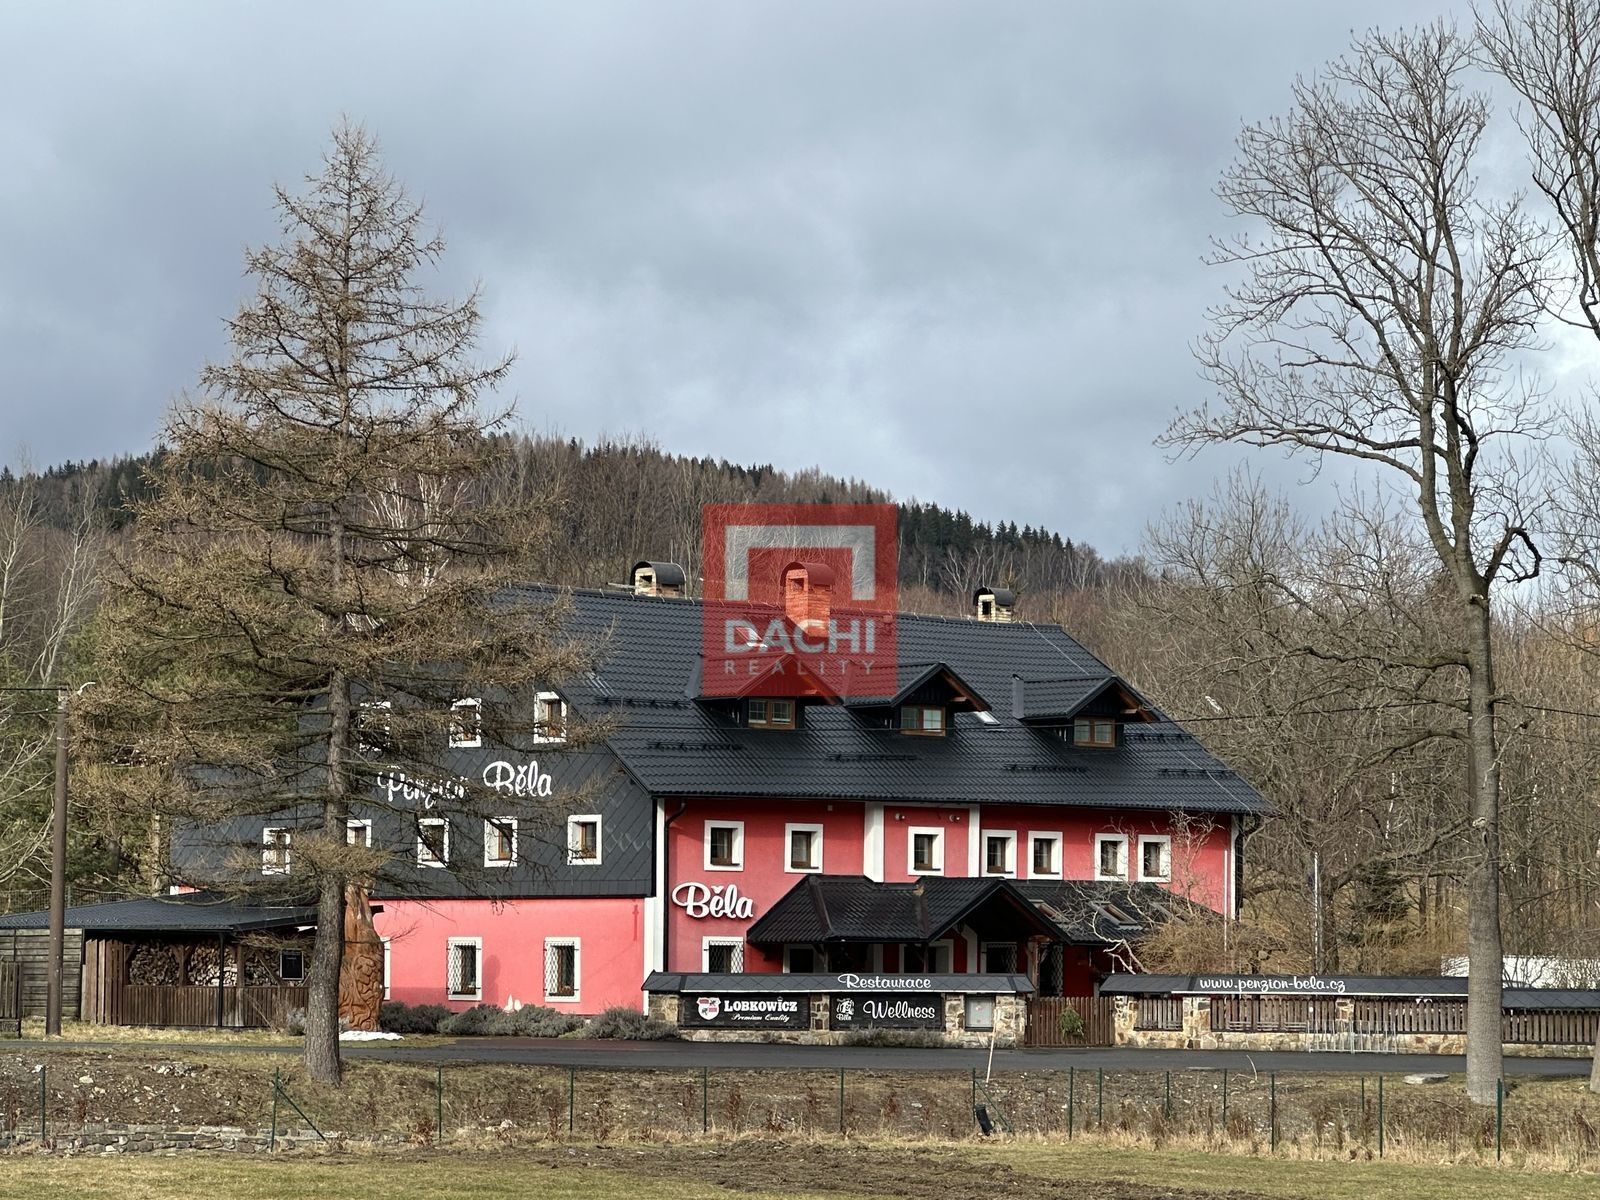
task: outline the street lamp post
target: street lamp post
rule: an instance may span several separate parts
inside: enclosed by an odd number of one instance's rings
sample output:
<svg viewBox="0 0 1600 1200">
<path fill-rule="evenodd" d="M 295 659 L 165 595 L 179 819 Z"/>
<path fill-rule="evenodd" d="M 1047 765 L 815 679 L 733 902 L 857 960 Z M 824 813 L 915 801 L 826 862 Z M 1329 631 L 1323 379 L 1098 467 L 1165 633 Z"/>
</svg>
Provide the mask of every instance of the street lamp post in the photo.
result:
<svg viewBox="0 0 1600 1200">
<path fill-rule="evenodd" d="M 45 1029 L 46 1036 L 61 1035 L 64 974 L 66 862 L 68 807 L 68 754 L 67 689 L 61 686 L 57 691 L 55 775 L 53 805 L 51 874 L 49 918 L 49 961 Z"/>
</svg>

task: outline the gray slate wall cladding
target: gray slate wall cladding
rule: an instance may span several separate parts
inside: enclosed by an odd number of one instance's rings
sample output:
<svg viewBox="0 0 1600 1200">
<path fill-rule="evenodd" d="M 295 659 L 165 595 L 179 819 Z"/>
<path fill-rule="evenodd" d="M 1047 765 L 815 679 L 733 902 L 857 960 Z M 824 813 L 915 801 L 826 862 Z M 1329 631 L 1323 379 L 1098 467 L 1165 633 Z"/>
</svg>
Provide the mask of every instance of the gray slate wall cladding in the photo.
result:
<svg viewBox="0 0 1600 1200">
<path fill-rule="evenodd" d="M 610 751 L 602 749 L 565 753 L 542 746 L 538 769 L 552 777 L 552 795 L 542 799 L 507 798 L 494 815 L 518 817 L 518 862 L 510 868 L 484 868 L 481 814 L 463 815 L 442 801 L 434 812 L 451 818 L 449 868 L 427 868 L 416 865 L 414 822 L 407 811 L 395 811 L 386 805 L 353 811 L 351 817 L 372 820 L 374 846 L 393 850 L 394 857 L 373 891 L 374 898 L 424 895 L 438 898 L 540 896 L 641 896 L 649 893 L 652 874 L 653 802 Z M 224 879 L 241 859 L 259 865 L 264 827 L 313 823 L 317 814 L 310 806 L 270 817 L 255 814 L 204 827 L 182 827 L 174 836 L 172 851 L 174 867 L 181 878 L 199 880 Z M 601 861 L 597 864 L 568 864 L 566 850 L 566 817 L 580 814 L 598 814 L 602 820 Z M 523 763 L 535 756 L 488 749 L 450 752 L 453 772 L 481 778 L 484 768 L 499 760 Z M 293 872 L 287 879 L 264 875 L 262 882 L 292 884 Z"/>
</svg>

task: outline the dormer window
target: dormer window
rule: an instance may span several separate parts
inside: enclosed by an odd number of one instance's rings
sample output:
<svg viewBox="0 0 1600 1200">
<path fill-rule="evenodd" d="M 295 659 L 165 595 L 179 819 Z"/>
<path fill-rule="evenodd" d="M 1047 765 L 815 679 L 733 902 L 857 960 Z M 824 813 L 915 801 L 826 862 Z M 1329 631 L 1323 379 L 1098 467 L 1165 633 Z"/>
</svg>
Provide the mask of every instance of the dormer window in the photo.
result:
<svg viewBox="0 0 1600 1200">
<path fill-rule="evenodd" d="M 1116 722 L 1108 718 L 1078 718 L 1073 723 L 1073 745 L 1101 748 L 1115 747 L 1117 741 L 1116 734 Z"/>
<path fill-rule="evenodd" d="M 946 731 L 946 713 L 944 708 L 935 706 L 915 705 L 903 705 L 900 710 L 900 729 L 902 733 L 923 736 L 944 736 Z"/>
<path fill-rule="evenodd" d="M 746 723 L 748 727 L 762 729 L 782 729 L 791 730 L 796 727 L 796 707 L 793 700 L 785 699 L 751 699 L 746 701 Z"/>
</svg>

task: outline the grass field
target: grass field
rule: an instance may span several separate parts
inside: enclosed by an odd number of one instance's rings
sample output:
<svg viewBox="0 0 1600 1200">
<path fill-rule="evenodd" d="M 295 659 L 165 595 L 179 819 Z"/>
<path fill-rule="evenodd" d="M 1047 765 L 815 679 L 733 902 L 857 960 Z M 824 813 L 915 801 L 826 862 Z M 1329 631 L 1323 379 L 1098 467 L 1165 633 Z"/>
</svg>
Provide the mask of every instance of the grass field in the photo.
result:
<svg viewBox="0 0 1600 1200">
<path fill-rule="evenodd" d="M 119 1200 L 158 1200 L 212 1196 L 243 1200 L 278 1200 L 293 1197 L 343 1197 L 352 1200 L 447 1200 L 458 1197 L 540 1197 L 549 1200 L 683 1200 L 724 1197 L 849 1200 L 896 1197 L 936 1200 L 1206 1200 L 1213 1197 L 1234 1200 L 1586 1200 L 1600 1192 L 1595 1177 L 1530 1174 L 1485 1168 L 1241 1159 L 1199 1153 L 1011 1144 L 960 1147 L 874 1143 L 778 1143 L 753 1139 L 718 1145 L 583 1147 L 522 1151 L 264 1159 L 233 1155 L 98 1158 L 12 1157 L 0 1161 L 0 1197 L 101 1197 L 114 1191 Z"/>
</svg>

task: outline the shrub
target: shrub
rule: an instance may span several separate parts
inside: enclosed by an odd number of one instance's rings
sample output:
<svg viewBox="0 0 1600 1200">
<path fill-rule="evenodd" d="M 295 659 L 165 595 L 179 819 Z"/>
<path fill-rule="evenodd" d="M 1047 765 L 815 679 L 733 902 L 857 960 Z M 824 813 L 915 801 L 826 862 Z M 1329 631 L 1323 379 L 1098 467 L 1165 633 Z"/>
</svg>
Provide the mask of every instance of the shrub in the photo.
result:
<svg viewBox="0 0 1600 1200">
<path fill-rule="evenodd" d="M 1064 1008 L 1060 1017 L 1060 1034 L 1065 1039 L 1081 1038 L 1085 1032 L 1085 1027 L 1081 1014 L 1071 1008 Z"/>
<path fill-rule="evenodd" d="M 507 1014 L 497 1005 L 482 1003 L 461 1012 L 452 1014 L 438 1022 L 438 1033 L 456 1036 L 488 1036 L 497 1032 L 495 1026 L 505 1021 Z"/>
<path fill-rule="evenodd" d="M 937 1030 L 910 1030 L 879 1028 L 869 1028 L 846 1031 L 839 1044 L 855 1046 L 900 1048 L 943 1048 L 949 1044 L 945 1035 Z"/>
<path fill-rule="evenodd" d="M 528 1005 L 505 1015 L 494 1032 L 501 1036 L 532 1037 L 560 1037 L 582 1027 L 584 1023 L 580 1017 L 546 1007 L 534 1005 Z"/>
<path fill-rule="evenodd" d="M 381 1030 L 401 1034 L 432 1034 L 438 1032 L 440 1023 L 451 1015 L 450 1011 L 442 1005 L 428 1004 L 412 1006 L 401 1002 L 390 1001 L 382 1004 L 380 1011 L 379 1026 Z"/>
<path fill-rule="evenodd" d="M 605 1010 L 591 1019 L 582 1033 L 582 1037 L 627 1040 L 672 1040 L 679 1036 L 676 1028 L 668 1022 L 647 1016 L 638 1010 L 623 1006 L 615 1006 Z"/>
</svg>

